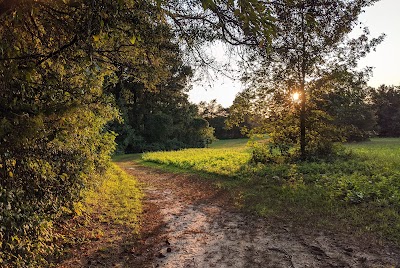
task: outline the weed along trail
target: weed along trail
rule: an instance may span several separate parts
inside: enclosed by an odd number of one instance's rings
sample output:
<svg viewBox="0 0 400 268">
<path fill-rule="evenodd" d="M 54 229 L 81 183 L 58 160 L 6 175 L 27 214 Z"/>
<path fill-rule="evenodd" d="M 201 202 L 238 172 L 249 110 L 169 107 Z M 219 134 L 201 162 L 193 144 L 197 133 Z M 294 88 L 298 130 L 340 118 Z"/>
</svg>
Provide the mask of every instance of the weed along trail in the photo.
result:
<svg viewBox="0 0 400 268">
<path fill-rule="evenodd" d="M 339 267 L 398 267 L 400 263 L 399 252 L 395 249 L 381 244 L 366 237 L 354 237 L 327 232 L 310 230 L 305 226 L 295 228 L 289 224 L 285 225 L 280 224 L 278 220 L 272 220 L 250 215 L 242 212 L 234 207 L 235 199 L 223 191 L 217 189 L 208 181 L 192 175 L 173 174 L 126 161 L 117 163 L 126 171 L 134 176 L 143 184 L 145 196 L 144 201 L 144 210 L 140 240 L 135 245 L 134 251 L 136 262 L 140 260 L 141 267 L 166 267 L 170 268 L 189 267 Z"/>
</svg>

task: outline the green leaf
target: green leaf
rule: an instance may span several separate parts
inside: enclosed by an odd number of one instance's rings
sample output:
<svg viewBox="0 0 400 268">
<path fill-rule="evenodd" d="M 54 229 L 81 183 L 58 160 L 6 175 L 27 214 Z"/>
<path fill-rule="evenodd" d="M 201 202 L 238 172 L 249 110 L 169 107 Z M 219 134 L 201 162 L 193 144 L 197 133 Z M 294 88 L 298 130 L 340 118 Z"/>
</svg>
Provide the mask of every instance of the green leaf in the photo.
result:
<svg viewBox="0 0 400 268">
<path fill-rule="evenodd" d="M 201 1 L 203 9 L 205 10 L 209 9 L 213 4 L 214 6 L 214 2 L 211 0 L 203 0 Z"/>
<path fill-rule="evenodd" d="M 93 39 L 96 43 L 97 42 L 100 40 L 100 35 L 93 35 Z"/>
<path fill-rule="evenodd" d="M 137 37 L 136 39 L 136 36 L 132 36 L 129 41 L 130 41 L 131 44 L 134 45 L 136 41 Z"/>
</svg>

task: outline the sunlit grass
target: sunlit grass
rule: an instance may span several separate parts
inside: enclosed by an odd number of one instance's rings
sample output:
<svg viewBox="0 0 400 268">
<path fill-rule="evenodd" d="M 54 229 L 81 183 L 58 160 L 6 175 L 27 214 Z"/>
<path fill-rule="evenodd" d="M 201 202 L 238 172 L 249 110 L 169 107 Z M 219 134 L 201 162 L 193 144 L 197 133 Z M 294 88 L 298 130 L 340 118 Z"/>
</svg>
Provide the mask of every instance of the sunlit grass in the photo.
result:
<svg viewBox="0 0 400 268">
<path fill-rule="evenodd" d="M 143 154 L 142 158 L 143 160 L 166 165 L 170 165 L 185 169 L 191 169 L 197 171 L 201 171 L 214 174 L 228 176 L 234 176 L 238 174 L 242 166 L 246 165 L 250 159 L 251 155 L 244 149 L 239 150 L 235 149 L 214 149 L 210 148 L 208 149 L 188 149 L 171 152 L 155 152 Z"/>
<path fill-rule="evenodd" d="M 249 139 L 245 138 L 241 139 L 234 139 L 220 140 L 214 141 L 210 146 L 209 144 L 209 148 L 222 149 L 230 149 L 245 150 L 249 150 L 250 148 L 246 145 L 248 145 Z"/>
<path fill-rule="evenodd" d="M 106 221 L 126 226 L 137 232 L 139 227 L 139 218 L 142 210 L 141 201 L 143 194 L 140 189 L 139 184 L 133 177 L 127 174 L 117 166 L 114 163 L 106 173 L 101 181 L 101 184 L 89 191 L 85 192 L 85 197 L 82 203 L 84 205 L 84 209 L 90 214 L 101 212 L 99 215 L 104 216 Z"/>
<path fill-rule="evenodd" d="M 240 190 L 239 202 L 243 208 L 250 210 L 267 217 L 273 216 L 282 217 L 290 221 L 304 222 L 325 227 L 331 225 L 356 228 L 359 232 L 370 231 L 384 236 L 400 243 L 400 139 L 383 139 L 377 138 L 367 142 L 344 145 L 354 153 L 332 161 L 309 162 L 286 164 L 253 164 L 249 162 L 252 150 L 246 147 L 247 140 L 218 141 L 213 148 L 184 150 L 176 152 L 164 152 L 148 153 L 143 156 L 143 160 L 160 164 L 217 176 L 223 175 L 225 179 L 221 179 L 217 184 L 228 189 L 234 187 L 236 192 Z"/>
</svg>

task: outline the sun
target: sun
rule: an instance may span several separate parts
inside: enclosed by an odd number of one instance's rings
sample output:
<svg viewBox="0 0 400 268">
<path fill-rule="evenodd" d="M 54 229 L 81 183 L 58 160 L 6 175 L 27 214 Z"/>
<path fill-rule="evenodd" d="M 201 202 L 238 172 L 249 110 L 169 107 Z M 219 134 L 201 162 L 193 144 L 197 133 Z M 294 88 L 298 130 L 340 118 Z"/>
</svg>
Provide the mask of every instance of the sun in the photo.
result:
<svg viewBox="0 0 400 268">
<path fill-rule="evenodd" d="M 292 97 L 293 101 L 297 102 L 300 98 L 300 94 L 297 92 L 296 92 L 292 94 Z"/>
</svg>

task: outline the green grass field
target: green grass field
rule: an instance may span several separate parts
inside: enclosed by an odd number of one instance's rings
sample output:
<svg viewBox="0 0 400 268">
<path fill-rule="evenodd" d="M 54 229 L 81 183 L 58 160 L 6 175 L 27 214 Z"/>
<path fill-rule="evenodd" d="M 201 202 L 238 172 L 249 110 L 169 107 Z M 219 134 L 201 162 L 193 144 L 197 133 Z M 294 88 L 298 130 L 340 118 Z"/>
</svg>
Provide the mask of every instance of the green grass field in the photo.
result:
<svg viewBox="0 0 400 268">
<path fill-rule="evenodd" d="M 374 138 L 367 142 L 354 143 L 346 144 L 346 147 L 353 150 L 358 153 L 367 157 L 374 158 L 380 162 L 388 162 L 392 163 L 395 167 L 400 165 L 400 138 Z"/>
<path fill-rule="evenodd" d="M 309 224 L 325 228 L 350 228 L 362 233 L 366 231 L 371 232 L 400 243 L 400 139 L 392 138 L 375 138 L 368 142 L 349 144 L 345 145 L 347 151 L 346 156 L 338 160 L 327 162 L 308 162 L 293 164 L 250 164 L 251 150 L 246 145 L 247 139 L 218 141 L 209 148 L 203 149 L 189 149 L 173 152 L 161 152 L 147 153 L 142 156 L 144 161 L 155 163 L 164 167 L 173 167 L 179 171 L 191 171 L 202 174 L 213 175 L 218 185 L 234 192 L 239 192 L 237 203 L 246 210 L 253 211 L 266 217 L 277 217 L 286 221 Z"/>
<path fill-rule="evenodd" d="M 250 140 L 246 138 L 244 139 L 234 139 L 222 140 L 218 140 L 214 142 L 209 146 L 210 148 L 219 149 L 223 148 L 224 149 L 228 149 L 226 148 L 233 149 L 241 150 L 245 151 L 250 149 L 249 148 L 247 145 L 249 141 Z"/>
<path fill-rule="evenodd" d="M 185 169 L 190 169 L 196 171 L 200 171 L 213 174 L 220 175 L 230 176 L 239 172 L 242 167 L 250 160 L 251 154 L 244 149 L 221 149 L 209 148 L 207 149 L 189 149 L 171 152 L 162 152 L 148 153 L 144 154 L 142 158 L 143 160 L 161 164 L 173 166 Z"/>
</svg>

